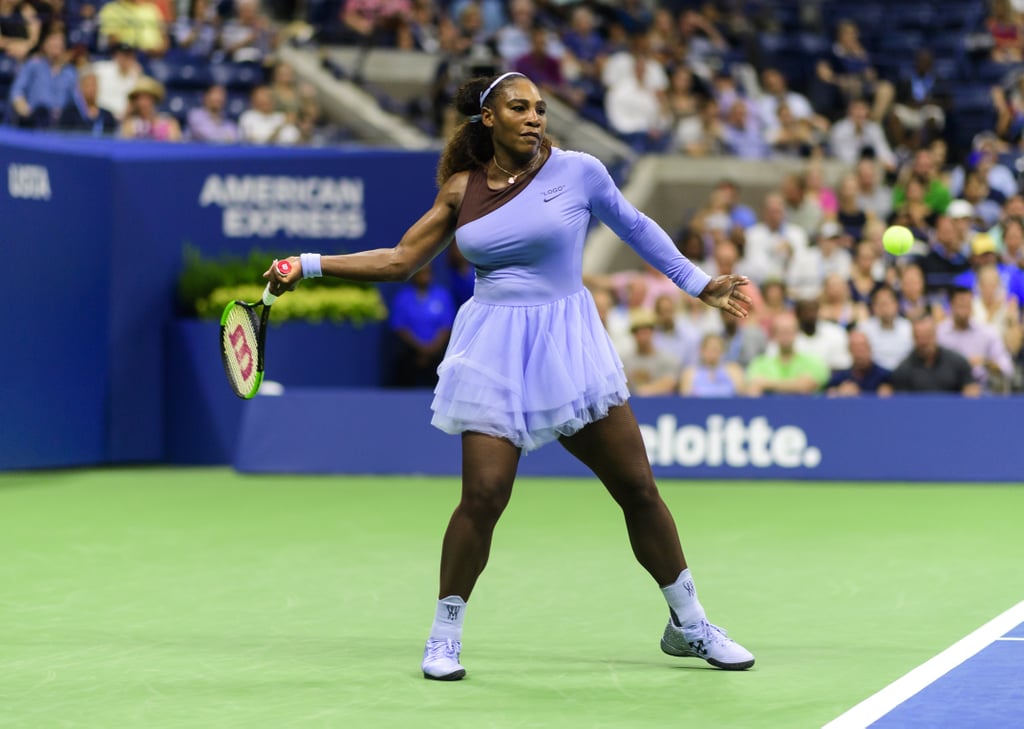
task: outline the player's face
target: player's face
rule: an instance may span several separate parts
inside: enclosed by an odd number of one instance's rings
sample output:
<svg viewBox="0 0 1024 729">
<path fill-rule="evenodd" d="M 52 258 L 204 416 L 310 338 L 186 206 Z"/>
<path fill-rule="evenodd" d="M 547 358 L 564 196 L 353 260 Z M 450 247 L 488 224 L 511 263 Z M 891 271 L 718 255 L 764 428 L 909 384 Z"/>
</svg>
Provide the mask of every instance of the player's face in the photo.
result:
<svg viewBox="0 0 1024 729">
<path fill-rule="evenodd" d="M 485 125 L 492 127 L 494 148 L 503 148 L 514 157 L 530 158 L 539 151 L 546 129 L 546 104 L 536 86 L 527 79 L 519 78 L 505 85 L 501 95 L 493 102 L 493 106 L 485 107 L 482 120 Z"/>
</svg>

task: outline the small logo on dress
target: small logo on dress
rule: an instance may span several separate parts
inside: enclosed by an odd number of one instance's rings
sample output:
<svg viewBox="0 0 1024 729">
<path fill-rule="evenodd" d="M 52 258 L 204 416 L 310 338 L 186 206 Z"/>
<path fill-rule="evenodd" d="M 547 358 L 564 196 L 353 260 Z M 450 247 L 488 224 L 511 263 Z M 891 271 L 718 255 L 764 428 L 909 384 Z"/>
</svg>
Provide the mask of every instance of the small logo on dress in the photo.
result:
<svg viewBox="0 0 1024 729">
<path fill-rule="evenodd" d="M 543 199 L 545 203 L 559 196 L 565 192 L 567 188 L 567 186 L 563 184 L 549 189 L 544 192 Z"/>
<path fill-rule="evenodd" d="M 456 605 L 446 605 L 447 611 L 447 616 L 448 620 L 453 621 L 457 620 L 460 610 L 460 606 Z"/>
</svg>

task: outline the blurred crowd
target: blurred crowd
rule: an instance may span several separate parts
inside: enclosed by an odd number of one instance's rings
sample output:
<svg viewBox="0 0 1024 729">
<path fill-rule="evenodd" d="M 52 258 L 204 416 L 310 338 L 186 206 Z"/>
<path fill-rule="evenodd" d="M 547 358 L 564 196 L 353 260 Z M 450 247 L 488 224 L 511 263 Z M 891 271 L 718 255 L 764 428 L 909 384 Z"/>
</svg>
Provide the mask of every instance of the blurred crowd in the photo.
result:
<svg viewBox="0 0 1024 729">
<path fill-rule="evenodd" d="M 324 144 L 331 140 L 331 126 L 323 113 L 314 87 L 297 79 L 293 69 L 274 55 L 282 36 L 256 0 L 189 1 L 112 0 L 98 4 L 57 0 L 0 0 L 0 66 L 15 66 L 4 107 L 3 123 L 21 128 L 58 130 L 94 135 L 173 142 L 185 140 L 220 143 L 281 144 Z M 157 76 L 166 76 L 188 91 L 170 97 L 166 85 Z"/>
</svg>

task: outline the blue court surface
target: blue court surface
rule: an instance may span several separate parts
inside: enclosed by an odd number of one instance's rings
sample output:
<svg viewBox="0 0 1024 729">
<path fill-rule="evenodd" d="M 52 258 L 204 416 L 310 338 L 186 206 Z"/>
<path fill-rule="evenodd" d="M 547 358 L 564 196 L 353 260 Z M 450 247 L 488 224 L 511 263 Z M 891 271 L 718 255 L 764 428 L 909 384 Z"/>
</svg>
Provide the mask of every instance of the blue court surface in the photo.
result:
<svg viewBox="0 0 1024 729">
<path fill-rule="evenodd" d="M 825 729 L 954 729 L 1005 729 L 1009 727 L 1024 727 L 1024 602 L 1022 602 L 826 725 Z"/>
</svg>

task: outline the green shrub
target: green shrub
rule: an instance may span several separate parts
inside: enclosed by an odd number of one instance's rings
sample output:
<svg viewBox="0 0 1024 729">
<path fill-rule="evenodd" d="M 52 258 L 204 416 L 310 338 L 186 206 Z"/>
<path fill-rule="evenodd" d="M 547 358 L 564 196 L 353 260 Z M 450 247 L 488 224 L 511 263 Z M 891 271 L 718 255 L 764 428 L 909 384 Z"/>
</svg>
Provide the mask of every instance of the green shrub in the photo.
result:
<svg viewBox="0 0 1024 729">
<path fill-rule="evenodd" d="M 218 320 L 223 309 L 232 300 L 256 302 L 260 299 L 265 285 L 262 276 L 273 259 L 287 257 L 283 254 L 257 250 L 251 251 L 247 257 L 225 256 L 205 259 L 195 247 L 187 246 L 184 253 L 184 265 L 178 284 L 178 302 L 181 315 Z M 384 320 L 388 313 L 377 286 L 329 278 L 306 279 L 293 291 L 280 298 L 274 305 L 273 322 L 292 320 L 316 322 L 322 321 L 362 323 Z"/>
</svg>

